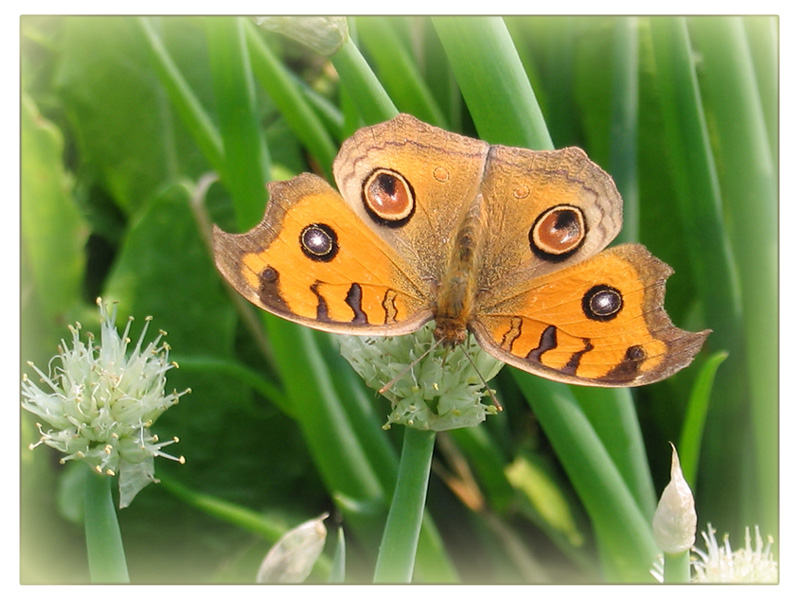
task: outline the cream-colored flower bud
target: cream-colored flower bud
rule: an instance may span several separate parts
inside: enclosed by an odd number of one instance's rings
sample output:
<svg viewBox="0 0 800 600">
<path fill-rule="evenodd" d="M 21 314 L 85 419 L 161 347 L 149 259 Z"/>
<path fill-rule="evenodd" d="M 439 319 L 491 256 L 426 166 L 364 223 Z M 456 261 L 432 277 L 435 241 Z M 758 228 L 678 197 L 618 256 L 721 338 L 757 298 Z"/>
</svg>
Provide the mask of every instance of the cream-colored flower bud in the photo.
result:
<svg viewBox="0 0 800 600">
<path fill-rule="evenodd" d="M 326 513 L 318 517 L 305 522 L 283 535 L 268 552 L 261 565 L 257 577 L 257 583 L 299 583 L 305 581 L 325 546 L 327 532 L 323 522 L 329 515 Z"/>
<path fill-rule="evenodd" d="M 255 17 L 256 24 L 265 29 L 283 34 L 305 45 L 314 51 L 327 56 L 335 54 L 348 37 L 349 33 L 346 17 L 298 16 Z"/>
<path fill-rule="evenodd" d="M 653 530 L 656 543 L 659 548 L 666 553 L 674 554 L 687 551 L 691 548 L 695 541 L 697 525 L 697 519 L 692 491 L 683 476 L 676 448 L 671 444 L 673 450 L 670 482 L 663 491 L 653 518 Z"/>
</svg>

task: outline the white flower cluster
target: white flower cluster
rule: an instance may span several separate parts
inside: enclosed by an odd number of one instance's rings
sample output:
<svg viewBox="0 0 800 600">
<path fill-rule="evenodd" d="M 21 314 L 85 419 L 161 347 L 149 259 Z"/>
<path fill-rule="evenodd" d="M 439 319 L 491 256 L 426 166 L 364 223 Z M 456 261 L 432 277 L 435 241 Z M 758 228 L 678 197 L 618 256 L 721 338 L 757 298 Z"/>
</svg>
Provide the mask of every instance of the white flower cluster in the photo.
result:
<svg viewBox="0 0 800 600">
<path fill-rule="evenodd" d="M 759 527 L 755 525 L 755 546 L 748 527 L 745 531 L 745 547 L 732 552 L 728 535 L 723 535 L 723 543 L 721 547 L 715 537 L 715 531 L 709 523 L 706 531 L 700 532 L 706 544 L 706 552 L 694 547 L 693 552 L 697 555 L 692 557 L 692 564 L 696 573 L 694 581 L 702 583 L 778 583 L 778 566 L 771 553 L 772 539 L 768 536 L 766 546 L 760 535 Z"/>
<path fill-rule="evenodd" d="M 190 390 L 165 394 L 166 372 L 177 365 L 168 361 L 168 345 L 160 341 L 165 332 L 161 331 L 154 341 L 143 347 L 150 319 L 146 323 L 133 351 L 127 356 L 131 317 L 121 337 L 114 324 L 117 308 L 109 315 L 102 301 L 97 299 L 102 321 L 100 345 L 96 345 L 93 334 L 87 334 L 87 344 L 80 339 L 80 324 L 69 326 L 72 336 L 72 348 L 62 340 L 58 353 L 50 362 L 49 375 L 28 362 L 39 377 L 39 386 L 24 374 L 22 382 L 22 407 L 48 423 L 51 428 L 46 430 L 37 422 L 41 438 L 31 449 L 43 443 L 65 454 L 60 461 L 80 460 L 89 464 L 97 473 L 108 476 L 120 475 L 120 507 L 125 507 L 142 488 L 154 480 L 154 457 L 161 456 L 184 463 L 183 457 L 176 458 L 163 452 L 164 447 L 176 442 L 177 438 L 162 442 L 148 430 L 162 413 Z"/>
<path fill-rule="evenodd" d="M 440 345 L 430 350 L 434 343 L 432 326 L 426 326 L 413 335 L 377 338 L 352 336 L 340 336 L 340 352 L 371 388 L 378 390 L 391 401 L 392 410 L 385 428 L 398 424 L 425 430 L 443 431 L 456 428 L 476 426 L 485 420 L 487 414 L 497 414 L 498 407 L 482 401 L 491 394 L 484 383 L 496 375 L 504 364 L 483 352 L 471 336 L 461 347 L 448 347 Z"/>
</svg>

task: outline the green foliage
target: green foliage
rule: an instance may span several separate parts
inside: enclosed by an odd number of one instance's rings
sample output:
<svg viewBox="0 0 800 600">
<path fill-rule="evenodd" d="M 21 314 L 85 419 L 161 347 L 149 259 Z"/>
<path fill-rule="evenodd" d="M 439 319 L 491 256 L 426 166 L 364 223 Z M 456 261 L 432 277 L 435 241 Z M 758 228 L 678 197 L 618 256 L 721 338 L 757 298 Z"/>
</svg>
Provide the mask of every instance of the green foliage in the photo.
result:
<svg viewBox="0 0 800 600">
<path fill-rule="evenodd" d="M 777 19 L 769 17 L 513 17 L 364 17 L 349 20 L 351 36 L 331 58 L 316 54 L 300 43 L 237 18 L 23 17 L 21 136 L 22 359 L 46 365 L 68 322 L 80 319 L 86 330 L 97 330 L 95 296 L 119 303 L 120 318 L 153 316 L 153 327 L 164 329 L 180 368 L 170 372 L 169 387 L 194 390 L 159 420 L 153 431 L 178 436 L 186 465 L 156 461 L 163 485 L 147 487 L 119 517 L 131 581 L 138 583 L 252 582 L 266 550 L 287 529 L 329 510 L 330 535 L 324 563 L 335 568 L 314 570 L 311 581 L 371 582 L 400 464 L 401 431 L 381 429 L 390 406 L 367 389 L 340 356 L 333 338 L 258 312 L 229 291 L 213 266 L 208 240 L 210 222 L 230 232 L 251 227 L 264 212 L 266 181 L 312 170 L 328 177 L 337 146 L 357 127 L 407 111 L 437 125 L 503 144 L 542 148 L 578 145 L 613 175 L 627 203 L 624 239 L 639 239 L 677 271 L 668 284 L 667 309 L 678 327 L 715 330 L 695 364 L 664 382 L 633 390 L 569 388 L 506 367 L 493 384 L 505 411 L 478 428 L 438 435 L 413 581 L 489 583 L 651 581 L 647 571 L 657 552 L 649 529 L 656 498 L 668 480 L 671 441 L 679 443 L 696 495 L 699 524 L 734 533 L 757 524 L 764 535 L 777 533 Z M 47 450 L 22 451 L 21 581 L 28 583 L 88 581 L 72 470 L 55 464 Z M 24 416 L 21 439 L 31 442 L 33 424 Z"/>
</svg>

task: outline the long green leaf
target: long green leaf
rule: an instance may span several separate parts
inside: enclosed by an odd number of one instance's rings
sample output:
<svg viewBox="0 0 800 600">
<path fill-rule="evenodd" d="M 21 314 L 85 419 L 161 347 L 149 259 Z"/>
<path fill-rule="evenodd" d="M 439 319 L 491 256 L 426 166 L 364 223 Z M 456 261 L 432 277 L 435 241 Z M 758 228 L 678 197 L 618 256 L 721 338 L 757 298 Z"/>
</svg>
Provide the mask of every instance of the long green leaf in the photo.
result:
<svg viewBox="0 0 800 600">
<path fill-rule="evenodd" d="M 291 397 L 296 416 L 322 477 L 329 489 L 360 500 L 379 499 L 383 496 L 382 486 L 361 446 L 359 432 L 353 431 L 342 401 L 337 394 L 334 382 L 335 374 L 325 362 L 311 330 L 265 314 L 264 318 L 285 388 Z"/>
<path fill-rule="evenodd" d="M 707 322 L 717 332 L 713 336 L 722 347 L 731 347 L 738 344 L 740 334 L 729 329 L 741 320 L 741 296 L 737 283 L 732 248 L 726 232 L 720 187 L 695 69 L 686 22 L 684 18 L 661 17 L 650 20 L 657 84 L 660 91 L 660 103 L 665 123 L 665 143 L 669 148 L 670 171 L 677 188 L 677 203 L 686 232 L 687 249 L 693 256 L 694 279 L 703 298 Z"/>
<path fill-rule="evenodd" d="M 432 94 L 407 49 L 402 43 L 394 26 L 396 21 L 391 22 L 387 17 L 364 17 L 358 19 L 360 41 L 374 59 L 379 70 L 381 82 L 400 110 L 411 113 L 422 120 L 439 127 L 446 127 L 447 123 L 441 109 L 436 103 Z"/>
<path fill-rule="evenodd" d="M 219 173 L 223 173 L 225 165 L 223 142 L 211 119 L 171 58 L 158 32 L 152 18 L 140 17 L 137 19 L 154 60 L 153 64 L 160 81 L 178 114 L 183 120 L 207 159 Z"/>
<path fill-rule="evenodd" d="M 222 174 L 222 180 L 229 192 L 234 203 L 239 227 L 246 231 L 261 220 L 266 199 L 265 184 L 270 178 L 270 159 L 261 129 L 255 103 L 255 92 L 249 57 L 245 41 L 243 23 L 240 18 L 220 18 L 210 17 L 205 21 L 208 35 L 210 62 L 218 117 L 225 155 L 225 168 Z"/>
<path fill-rule="evenodd" d="M 194 490 L 170 477 L 160 476 L 160 484 L 170 493 L 179 498 L 187 504 L 216 518 L 257 535 L 273 543 L 277 541 L 289 528 L 288 524 L 282 520 L 272 519 L 263 514 L 211 495 Z"/>
<path fill-rule="evenodd" d="M 690 487 L 695 487 L 699 462 L 700 450 L 714 379 L 718 368 L 728 356 L 727 352 L 721 351 L 714 354 L 706 360 L 694 383 L 690 396 L 689 402 L 678 445 L 682 469 L 684 476 Z"/>
<path fill-rule="evenodd" d="M 650 567 L 658 554 L 649 521 L 643 514 L 600 439 L 567 387 L 515 370 L 514 375 L 556 452 L 591 519 L 601 548 L 609 579 L 631 582 L 648 580 Z"/>
<path fill-rule="evenodd" d="M 288 415 L 292 416 L 292 407 L 285 401 L 285 393 L 278 385 L 267 379 L 260 373 L 240 363 L 227 358 L 209 357 L 180 356 L 173 353 L 171 357 L 184 371 L 210 373 L 214 372 L 223 374 L 246 384 L 266 398 L 275 406 Z"/>
<path fill-rule="evenodd" d="M 750 415 L 754 435 L 757 484 L 750 488 L 759 496 L 753 499 L 761 514 L 759 522 L 765 530 L 775 531 L 777 527 L 778 453 L 778 304 L 777 266 L 778 262 L 777 173 L 760 99 L 758 86 L 742 18 L 736 17 L 697 17 L 689 20 L 692 45 L 702 57 L 700 87 L 705 104 L 714 121 L 717 142 L 714 147 L 734 254 L 743 291 L 742 302 L 747 370 L 750 381 Z"/>
<path fill-rule="evenodd" d="M 639 70 L 638 49 L 638 21 L 636 17 L 617 18 L 614 27 L 613 82 L 609 170 L 624 201 L 623 208 L 623 228 L 616 239 L 616 243 L 638 241 L 639 220 L 638 155 L 638 100 L 639 96 L 638 75 Z"/>
<path fill-rule="evenodd" d="M 773 161 L 777 163 L 779 118 L 778 113 L 778 91 L 779 87 L 778 64 L 778 16 L 752 16 L 744 19 L 744 23 L 755 72 L 758 81 L 760 98 L 770 146 L 773 156 Z"/>
<path fill-rule="evenodd" d="M 747 410 L 747 358 L 744 348 L 742 320 L 742 300 L 739 276 L 724 212 L 723 197 L 708 124 L 696 68 L 696 53 L 690 39 L 686 19 L 681 17 L 655 17 L 648 20 L 648 32 L 652 45 L 655 85 L 659 92 L 659 106 L 664 122 L 663 138 L 676 207 L 685 233 L 683 246 L 690 259 L 689 263 L 703 314 L 703 322 L 713 330 L 707 342 L 708 349 L 729 351 L 731 356 L 722 369 L 710 399 L 708 428 L 703 451 L 705 462 L 697 466 L 701 483 L 697 491 L 699 505 L 709 504 L 707 497 L 723 495 L 729 498 L 725 510 L 739 510 L 741 489 L 733 483 L 741 468 L 728 460 L 732 455 L 749 453 L 736 439 L 749 439 L 748 426 L 742 416 Z M 721 526 L 729 518 L 718 509 L 713 517 Z M 715 469 L 703 470 L 705 464 L 717 465 Z M 691 470 L 693 457 L 687 456 Z"/>
<path fill-rule="evenodd" d="M 331 166 L 338 150 L 317 114 L 312 110 L 300 88 L 277 58 L 252 24 L 246 22 L 245 29 L 248 49 L 252 57 L 253 70 L 260 83 L 267 91 L 299 140 L 305 145 L 331 180 Z"/>
<path fill-rule="evenodd" d="M 171 478 L 166 478 L 162 476 L 159 481 L 165 489 L 194 508 L 225 522 L 257 535 L 270 542 L 275 543 L 286 533 L 291 529 L 291 525 L 281 518 L 275 518 L 208 494 L 199 492 L 188 487 Z M 317 560 L 316 568 L 320 568 L 324 574 L 332 570 L 332 563 L 325 555 L 321 555 Z"/>
<path fill-rule="evenodd" d="M 358 108 L 360 114 L 365 124 L 373 124 L 390 119 L 398 113 L 397 109 L 354 42 L 349 38 L 331 59 L 341 79 L 343 88 L 349 92 L 349 97 Z"/>
<path fill-rule="evenodd" d="M 605 389 L 574 386 L 572 392 L 629 489 L 643 515 L 647 518 L 652 515 L 656 505 L 656 498 L 646 452 L 634 402 L 629 389 Z"/>
<path fill-rule="evenodd" d="M 538 149 L 552 149 L 553 145 L 539 106 L 507 29 L 502 19 L 498 17 L 436 17 L 433 21 L 457 79 L 460 88 L 481 138 L 489 142 Z"/>
</svg>

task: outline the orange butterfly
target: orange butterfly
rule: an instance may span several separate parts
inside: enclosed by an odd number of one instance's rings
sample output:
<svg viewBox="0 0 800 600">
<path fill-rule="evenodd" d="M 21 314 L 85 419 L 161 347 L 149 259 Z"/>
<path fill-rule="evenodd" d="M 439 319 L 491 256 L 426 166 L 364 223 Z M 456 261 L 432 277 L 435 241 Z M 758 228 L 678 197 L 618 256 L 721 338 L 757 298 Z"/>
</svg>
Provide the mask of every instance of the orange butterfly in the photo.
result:
<svg viewBox="0 0 800 600">
<path fill-rule="evenodd" d="M 447 344 L 461 343 L 471 331 L 485 351 L 508 364 L 546 378 L 567 383 L 610 387 L 642 385 L 663 379 L 692 362 L 709 332 L 689 333 L 673 326 L 663 307 L 664 281 L 673 271 L 640 244 L 625 244 L 603 250 L 622 228 L 622 200 L 611 178 L 576 147 L 544 152 L 494 145 L 435 128 L 403 113 L 389 121 L 359 130 L 344 143 L 334 163 L 334 173 L 341 195 L 320 177 L 305 173 L 289 181 L 269 183 L 270 199 L 263 222 L 246 234 L 228 234 L 215 227 L 214 244 L 217 267 L 247 300 L 281 317 L 319 330 L 352 335 L 398 335 L 415 331 L 433 318 L 436 338 Z"/>
</svg>

